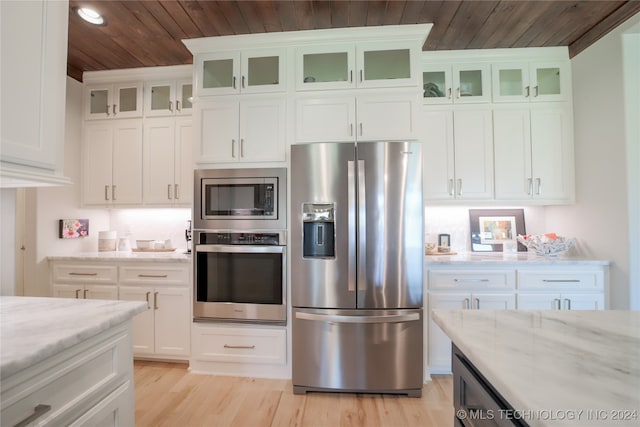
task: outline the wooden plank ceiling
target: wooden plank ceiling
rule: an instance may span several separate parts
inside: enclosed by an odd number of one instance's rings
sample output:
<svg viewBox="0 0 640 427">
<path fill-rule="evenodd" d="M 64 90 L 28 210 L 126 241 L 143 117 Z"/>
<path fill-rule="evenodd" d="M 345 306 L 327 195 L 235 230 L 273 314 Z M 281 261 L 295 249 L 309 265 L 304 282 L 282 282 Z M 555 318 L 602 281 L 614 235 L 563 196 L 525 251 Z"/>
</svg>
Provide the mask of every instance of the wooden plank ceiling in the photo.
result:
<svg viewBox="0 0 640 427">
<path fill-rule="evenodd" d="M 373 1 L 263 0 L 258 1 L 164 0 L 122 1 L 70 0 L 69 23 L 68 75 L 81 81 L 83 71 L 119 69 L 192 63 L 192 56 L 183 44 L 182 39 L 225 35 L 364 26 L 433 23 L 433 28 L 423 47 L 424 51 L 435 50 L 557 46 L 568 46 L 570 55 L 574 56 L 640 10 L 640 1 L 595 1 L 507 0 L 423 1 L 377 0 Z M 107 26 L 94 26 L 81 20 L 71 9 L 90 5 L 106 17 Z"/>
</svg>

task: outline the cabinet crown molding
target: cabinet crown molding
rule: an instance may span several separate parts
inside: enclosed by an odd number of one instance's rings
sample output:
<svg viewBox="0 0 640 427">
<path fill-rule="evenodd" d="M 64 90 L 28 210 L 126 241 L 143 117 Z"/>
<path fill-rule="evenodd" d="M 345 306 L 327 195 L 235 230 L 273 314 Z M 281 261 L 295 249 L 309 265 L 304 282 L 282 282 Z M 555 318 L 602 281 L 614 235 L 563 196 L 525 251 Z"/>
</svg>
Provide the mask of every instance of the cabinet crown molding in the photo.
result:
<svg viewBox="0 0 640 427">
<path fill-rule="evenodd" d="M 412 25 L 399 25 L 377 26 L 295 31 L 257 34 L 247 34 L 189 39 L 182 40 L 185 45 L 194 55 L 215 51 L 223 51 L 271 47 L 284 47 L 298 45 L 336 43 L 351 43 L 375 41 L 415 40 L 424 44 L 433 24 L 414 24 Z"/>
<path fill-rule="evenodd" d="M 89 71 L 83 73 L 83 84 L 102 83 L 108 83 L 121 82 L 125 80 L 165 80 L 187 78 L 192 78 L 193 72 L 193 64 L 186 64 L 188 65 L 144 67 L 125 69 L 111 70 Z"/>
<path fill-rule="evenodd" d="M 570 60 L 569 55 L 568 47 L 564 46 L 558 47 L 541 47 L 519 48 L 485 49 L 426 51 L 422 51 L 422 62 L 426 65 L 430 64 L 449 63 L 467 63 L 471 62 L 476 63 L 480 62 L 525 61 L 527 62 L 545 60 L 544 61 Z"/>
</svg>

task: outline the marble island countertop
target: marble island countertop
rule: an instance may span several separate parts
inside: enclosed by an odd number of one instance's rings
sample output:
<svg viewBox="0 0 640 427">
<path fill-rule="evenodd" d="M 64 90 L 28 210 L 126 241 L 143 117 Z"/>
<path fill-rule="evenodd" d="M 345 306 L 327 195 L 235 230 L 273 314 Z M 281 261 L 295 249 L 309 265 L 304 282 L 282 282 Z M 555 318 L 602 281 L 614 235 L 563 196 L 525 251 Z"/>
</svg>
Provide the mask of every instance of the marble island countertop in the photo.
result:
<svg viewBox="0 0 640 427">
<path fill-rule="evenodd" d="M 461 252 L 451 255 L 445 254 L 429 255 L 425 255 L 425 263 L 435 265 L 459 264 L 484 265 L 502 265 L 517 264 L 556 265 L 573 264 L 588 265 L 607 266 L 611 263 L 606 260 L 589 259 L 584 257 L 566 256 L 549 257 L 539 256 L 532 252 L 505 253 L 499 252 L 494 253 L 490 252 Z"/>
<path fill-rule="evenodd" d="M 432 317 L 478 370 L 508 402 L 516 412 L 531 426 L 623 426 L 640 425 L 640 312 L 624 311 L 496 311 L 467 310 L 455 311 L 433 310 Z"/>
<path fill-rule="evenodd" d="M 171 252 L 142 252 L 130 251 L 100 252 L 82 252 L 70 255 L 65 255 L 47 256 L 48 261 L 111 261 L 150 262 L 166 262 L 191 263 L 191 255 L 182 250 L 178 249 Z"/>
<path fill-rule="evenodd" d="M 60 298 L 1 296 L 0 301 L 0 378 L 4 379 L 24 369 L 127 320 L 146 309 L 146 302 L 66 299 Z"/>
</svg>

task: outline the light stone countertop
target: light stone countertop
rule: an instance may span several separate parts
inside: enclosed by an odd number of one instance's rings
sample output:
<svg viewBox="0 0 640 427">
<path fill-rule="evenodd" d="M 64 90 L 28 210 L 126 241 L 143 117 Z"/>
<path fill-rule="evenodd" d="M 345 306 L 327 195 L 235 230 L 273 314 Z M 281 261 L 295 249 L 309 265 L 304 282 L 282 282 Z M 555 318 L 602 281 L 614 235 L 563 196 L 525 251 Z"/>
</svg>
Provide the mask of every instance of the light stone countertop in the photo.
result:
<svg viewBox="0 0 640 427">
<path fill-rule="evenodd" d="M 478 370 L 523 418 L 530 426 L 640 426 L 640 311 L 549 311 L 433 310 L 432 317 Z"/>
<path fill-rule="evenodd" d="M 71 255 L 63 255 L 49 256 L 46 258 L 50 261 L 107 261 L 111 262 L 115 261 L 136 262 L 166 262 L 187 263 L 191 263 L 191 254 L 187 254 L 184 250 L 178 250 L 171 252 L 122 252 L 118 251 L 114 252 L 82 252 Z"/>
<path fill-rule="evenodd" d="M 14 374 L 110 328 L 128 320 L 138 313 L 143 312 L 147 307 L 146 302 L 72 299 L 37 297 L 4 296 L 0 298 L 0 378 L 4 379 Z"/>
<path fill-rule="evenodd" d="M 500 265 L 519 264 L 547 266 L 573 264 L 601 266 L 609 266 L 610 262 L 606 260 L 586 259 L 588 258 L 566 256 L 548 257 L 538 256 L 532 252 L 505 253 L 473 252 L 462 252 L 454 255 L 425 255 L 425 263 L 428 265 L 458 265 L 462 264 L 477 265 Z"/>
</svg>

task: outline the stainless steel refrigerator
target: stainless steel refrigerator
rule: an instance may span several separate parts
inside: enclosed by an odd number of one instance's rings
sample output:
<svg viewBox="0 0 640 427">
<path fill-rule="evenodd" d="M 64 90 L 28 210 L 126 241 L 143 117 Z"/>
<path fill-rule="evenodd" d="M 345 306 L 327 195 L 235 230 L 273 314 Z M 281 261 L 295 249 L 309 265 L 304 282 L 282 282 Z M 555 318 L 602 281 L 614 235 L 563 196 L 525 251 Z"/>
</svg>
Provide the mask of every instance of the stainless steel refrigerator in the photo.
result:
<svg viewBox="0 0 640 427">
<path fill-rule="evenodd" d="M 310 391 L 339 391 L 407 394 L 420 397 L 423 383 L 423 214 L 421 144 L 417 142 L 369 142 L 365 143 L 319 143 L 291 146 L 291 233 L 292 359 L 294 393 L 301 394 Z"/>
</svg>

